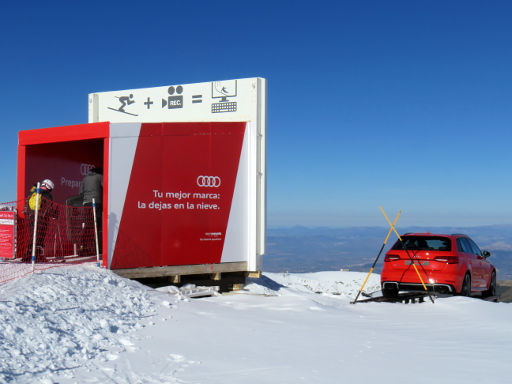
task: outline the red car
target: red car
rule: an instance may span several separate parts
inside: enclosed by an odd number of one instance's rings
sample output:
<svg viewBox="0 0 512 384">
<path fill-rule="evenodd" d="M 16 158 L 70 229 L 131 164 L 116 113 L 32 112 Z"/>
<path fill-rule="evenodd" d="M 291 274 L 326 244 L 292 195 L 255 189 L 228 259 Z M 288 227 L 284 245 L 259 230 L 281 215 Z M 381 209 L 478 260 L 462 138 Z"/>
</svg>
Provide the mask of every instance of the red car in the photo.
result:
<svg viewBox="0 0 512 384">
<path fill-rule="evenodd" d="M 489 251 L 481 251 L 474 241 L 465 234 L 451 234 L 409 233 L 402 236 L 402 241 L 398 240 L 386 254 L 381 275 L 381 284 L 383 295 L 387 297 L 396 297 L 399 291 L 413 291 L 424 290 L 418 274 L 415 270 L 415 266 L 427 288 L 433 292 L 457 294 L 468 296 L 476 292 L 481 292 L 484 297 L 496 296 L 496 268 L 487 260 L 490 255 Z"/>
</svg>

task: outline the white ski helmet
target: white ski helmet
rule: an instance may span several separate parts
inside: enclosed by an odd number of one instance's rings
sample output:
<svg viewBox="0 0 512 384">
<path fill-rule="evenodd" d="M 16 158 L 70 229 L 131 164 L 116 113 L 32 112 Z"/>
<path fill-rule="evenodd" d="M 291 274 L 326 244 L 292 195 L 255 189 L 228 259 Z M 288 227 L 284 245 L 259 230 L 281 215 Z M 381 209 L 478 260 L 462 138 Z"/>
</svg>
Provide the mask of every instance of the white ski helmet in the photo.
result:
<svg viewBox="0 0 512 384">
<path fill-rule="evenodd" d="M 41 187 L 45 187 L 46 189 L 52 191 L 54 187 L 54 183 L 49 179 L 42 180 Z"/>
</svg>

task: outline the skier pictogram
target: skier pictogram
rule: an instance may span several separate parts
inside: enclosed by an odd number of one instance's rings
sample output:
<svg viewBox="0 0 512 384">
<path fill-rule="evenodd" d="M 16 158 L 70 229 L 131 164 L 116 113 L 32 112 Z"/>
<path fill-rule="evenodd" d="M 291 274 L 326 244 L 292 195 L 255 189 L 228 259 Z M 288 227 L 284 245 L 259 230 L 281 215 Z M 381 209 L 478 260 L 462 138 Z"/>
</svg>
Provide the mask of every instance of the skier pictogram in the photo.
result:
<svg viewBox="0 0 512 384">
<path fill-rule="evenodd" d="M 120 100 L 121 105 L 120 107 L 116 109 L 116 108 L 107 107 L 108 109 L 127 114 L 134 116 L 139 116 L 136 114 L 130 113 L 125 111 L 124 108 L 128 105 L 135 103 L 135 100 L 133 100 L 133 94 L 128 95 L 130 96 L 120 96 L 122 97 L 114 96 Z"/>
</svg>

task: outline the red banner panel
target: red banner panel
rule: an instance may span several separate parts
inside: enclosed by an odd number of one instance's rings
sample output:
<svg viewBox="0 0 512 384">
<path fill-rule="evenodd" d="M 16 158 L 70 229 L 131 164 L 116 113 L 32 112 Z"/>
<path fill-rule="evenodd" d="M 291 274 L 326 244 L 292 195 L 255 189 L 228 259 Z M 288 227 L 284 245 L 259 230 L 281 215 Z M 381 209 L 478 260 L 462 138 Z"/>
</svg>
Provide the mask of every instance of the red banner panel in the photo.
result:
<svg viewBox="0 0 512 384">
<path fill-rule="evenodd" d="M 15 232 L 16 224 L 15 212 L 9 211 L 0 211 L 0 258 L 9 259 L 15 258 L 15 249 L 16 245 L 15 238 L 16 240 Z"/>
<path fill-rule="evenodd" d="M 182 265 L 220 263 L 225 239 L 245 131 L 245 123 L 226 123 L 220 124 L 196 123 L 142 124 L 135 152 L 111 267 L 116 268 L 130 268 L 148 266 Z"/>
</svg>

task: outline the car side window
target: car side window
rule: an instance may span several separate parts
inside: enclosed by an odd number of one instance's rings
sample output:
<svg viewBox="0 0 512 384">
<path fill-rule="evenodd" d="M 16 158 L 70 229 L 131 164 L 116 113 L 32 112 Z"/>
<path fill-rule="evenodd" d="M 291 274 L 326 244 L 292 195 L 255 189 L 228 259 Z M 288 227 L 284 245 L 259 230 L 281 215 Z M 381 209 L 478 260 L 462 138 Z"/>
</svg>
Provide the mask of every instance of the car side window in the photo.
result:
<svg viewBox="0 0 512 384">
<path fill-rule="evenodd" d="M 464 253 L 467 253 L 472 254 L 473 252 L 469 243 L 466 238 L 459 238 L 462 248 Z"/>
<path fill-rule="evenodd" d="M 473 252 L 475 255 L 482 256 L 482 252 L 481 251 L 474 241 L 470 239 L 467 239 L 469 243 L 473 250 Z"/>
<path fill-rule="evenodd" d="M 464 247 L 463 244 L 461 237 L 456 239 L 457 243 L 457 247 L 458 251 L 463 253 L 467 253 L 467 252 Z"/>
</svg>

